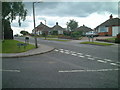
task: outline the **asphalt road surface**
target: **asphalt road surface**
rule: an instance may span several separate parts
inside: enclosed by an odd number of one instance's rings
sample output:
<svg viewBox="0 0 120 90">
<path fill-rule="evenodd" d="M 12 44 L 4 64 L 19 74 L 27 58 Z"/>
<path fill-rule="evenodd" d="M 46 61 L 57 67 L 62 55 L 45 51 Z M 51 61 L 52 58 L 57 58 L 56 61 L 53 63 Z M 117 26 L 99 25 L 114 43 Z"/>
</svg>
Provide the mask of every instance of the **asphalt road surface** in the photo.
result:
<svg viewBox="0 0 120 90">
<path fill-rule="evenodd" d="M 117 45 L 107 46 L 103 46 L 87 45 L 75 43 L 67 42 L 50 41 L 46 40 L 38 39 L 38 43 L 41 44 L 45 44 L 56 48 L 54 51 L 47 53 L 39 55 L 32 56 L 19 58 L 3 58 L 2 62 L 3 68 L 3 88 L 117 88 L 119 87 L 118 83 L 118 73 L 120 65 L 120 61 L 118 61 L 118 47 Z M 30 42 L 34 43 L 34 39 L 30 37 Z M 23 40 L 25 38 L 21 37 L 15 39 Z"/>
</svg>

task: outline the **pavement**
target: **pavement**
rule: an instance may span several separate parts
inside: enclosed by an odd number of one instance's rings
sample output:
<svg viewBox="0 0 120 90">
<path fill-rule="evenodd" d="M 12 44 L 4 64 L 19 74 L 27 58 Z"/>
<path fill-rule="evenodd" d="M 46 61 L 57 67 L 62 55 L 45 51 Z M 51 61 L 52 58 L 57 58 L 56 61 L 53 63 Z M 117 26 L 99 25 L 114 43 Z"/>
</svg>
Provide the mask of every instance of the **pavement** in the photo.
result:
<svg viewBox="0 0 120 90">
<path fill-rule="evenodd" d="M 38 44 L 38 48 L 37 49 L 33 49 L 26 52 L 18 53 L 9 53 L 11 54 L 5 53 L 0 53 L 0 57 L 6 58 L 10 58 L 11 56 L 11 58 L 16 57 L 23 57 L 36 55 L 43 54 L 51 51 L 54 50 L 54 47 L 52 47 L 42 44 Z M 32 44 L 34 43 L 29 43 Z"/>
</svg>

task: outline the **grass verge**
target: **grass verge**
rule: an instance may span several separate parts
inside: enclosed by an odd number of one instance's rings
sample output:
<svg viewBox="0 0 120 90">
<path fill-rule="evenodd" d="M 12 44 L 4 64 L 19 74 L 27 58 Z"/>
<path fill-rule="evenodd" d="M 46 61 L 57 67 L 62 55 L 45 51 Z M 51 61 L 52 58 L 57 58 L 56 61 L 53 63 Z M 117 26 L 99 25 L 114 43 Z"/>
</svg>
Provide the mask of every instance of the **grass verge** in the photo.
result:
<svg viewBox="0 0 120 90">
<path fill-rule="evenodd" d="M 101 45 L 103 46 L 114 45 L 110 43 L 106 43 L 94 42 L 82 42 L 79 44 L 88 44 L 97 45 Z"/>
<path fill-rule="evenodd" d="M 0 51 L 0 53 L 20 53 L 20 52 L 24 52 L 35 48 L 35 47 L 34 45 L 29 44 L 24 48 L 24 46 L 22 46 L 20 48 L 17 46 L 17 43 L 24 43 L 24 42 L 16 41 L 16 40 L 5 40 L 2 42 L 2 50 Z M 1 52 L 2 51 L 2 52 Z"/>
</svg>

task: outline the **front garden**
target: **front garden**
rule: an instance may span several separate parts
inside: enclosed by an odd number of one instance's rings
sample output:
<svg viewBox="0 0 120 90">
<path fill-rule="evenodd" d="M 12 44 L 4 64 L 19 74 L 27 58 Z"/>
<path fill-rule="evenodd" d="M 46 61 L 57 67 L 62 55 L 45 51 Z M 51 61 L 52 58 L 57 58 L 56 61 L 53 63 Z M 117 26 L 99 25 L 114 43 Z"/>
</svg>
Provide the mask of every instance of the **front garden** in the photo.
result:
<svg viewBox="0 0 120 90">
<path fill-rule="evenodd" d="M 120 33 L 116 36 L 118 37 L 114 37 L 105 39 L 96 39 L 96 41 L 101 41 L 114 43 L 118 43 L 119 45 L 120 41 Z"/>
</svg>

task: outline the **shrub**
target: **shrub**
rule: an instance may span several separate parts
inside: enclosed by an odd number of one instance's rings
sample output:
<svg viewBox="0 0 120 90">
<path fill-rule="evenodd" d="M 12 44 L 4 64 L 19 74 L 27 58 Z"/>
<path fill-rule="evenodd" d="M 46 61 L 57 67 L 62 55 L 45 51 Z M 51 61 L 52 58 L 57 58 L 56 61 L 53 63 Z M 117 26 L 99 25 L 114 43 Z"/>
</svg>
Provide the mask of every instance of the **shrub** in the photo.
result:
<svg viewBox="0 0 120 90">
<path fill-rule="evenodd" d="M 120 38 L 120 32 L 118 35 L 117 33 L 117 38 Z"/>
<path fill-rule="evenodd" d="M 120 38 L 116 38 L 115 41 L 115 43 L 120 43 Z"/>
</svg>

